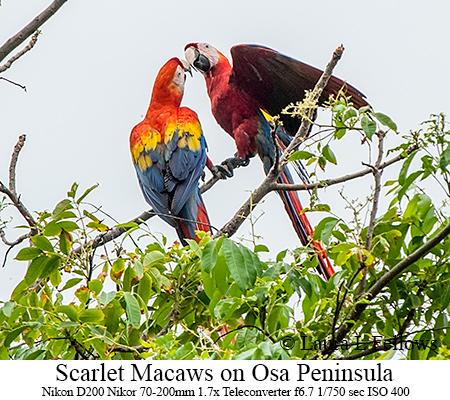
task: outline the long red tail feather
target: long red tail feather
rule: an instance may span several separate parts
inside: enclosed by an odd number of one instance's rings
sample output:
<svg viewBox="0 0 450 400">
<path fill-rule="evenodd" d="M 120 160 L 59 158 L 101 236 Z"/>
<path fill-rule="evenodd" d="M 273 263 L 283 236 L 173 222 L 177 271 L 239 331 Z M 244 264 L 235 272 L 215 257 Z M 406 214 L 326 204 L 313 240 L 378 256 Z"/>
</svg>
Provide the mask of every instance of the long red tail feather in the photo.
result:
<svg viewBox="0 0 450 400">
<path fill-rule="evenodd" d="M 181 239 L 192 239 L 199 243 L 200 239 L 196 234 L 192 233 L 196 231 L 201 231 L 208 232 L 212 233 L 211 229 L 211 225 L 209 219 L 204 202 L 202 200 L 198 207 L 198 212 L 195 225 L 192 221 L 179 220 L 179 226 L 178 233 Z"/>
<path fill-rule="evenodd" d="M 313 248 L 317 255 L 319 264 L 318 269 L 322 276 L 328 280 L 335 272 L 327 255 L 321 244 L 312 239 L 314 232 L 308 219 L 305 213 L 303 213 L 303 208 L 295 191 L 281 191 L 279 194 L 283 201 L 286 210 L 296 232 L 300 239 L 301 243 L 305 246 L 309 246 Z M 293 183 L 291 177 L 284 172 L 278 180 L 283 183 Z"/>
</svg>

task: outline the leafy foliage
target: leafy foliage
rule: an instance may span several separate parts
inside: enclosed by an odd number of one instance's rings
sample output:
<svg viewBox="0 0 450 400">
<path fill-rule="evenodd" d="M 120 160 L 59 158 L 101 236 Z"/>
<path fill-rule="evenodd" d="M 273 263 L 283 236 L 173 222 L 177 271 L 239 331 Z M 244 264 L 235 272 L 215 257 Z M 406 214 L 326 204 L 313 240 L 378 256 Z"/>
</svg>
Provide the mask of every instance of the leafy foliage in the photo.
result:
<svg viewBox="0 0 450 400">
<path fill-rule="evenodd" d="M 282 359 L 321 357 L 376 358 L 403 357 L 411 359 L 450 358 L 450 336 L 448 320 L 450 300 L 449 269 L 450 241 L 447 237 L 402 274 L 389 281 L 375 298 L 369 301 L 361 290 L 363 276 L 367 280 L 363 289 L 371 288 L 400 262 L 406 259 L 448 223 L 446 202 L 450 192 L 450 142 L 444 116 L 438 115 L 425 122 L 426 129 L 404 136 L 401 145 L 389 151 L 397 154 L 398 179 L 385 182 L 384 191 L 390 202 L 372 222 L 364 220 L 364 206 L 355 211 L 353 222 L 335 215 L 329 205 L 314 203 L 311 208 L 329 213 L 316 227 L 314 238 L 323 242 L 338 272 L 327 283 L 313 271 L 317 261 L 309 248 L 282 251 L 273 261 L 264 257 L 269 248 L 259 243 L 252 249 L 225 237 L 214 239 L 203 232 L 199 243 L 190 240 L 184 248 L 178 242 L 168 246 L 165 238 L 158 240 L 149 233 L 144 224 L 120 224 L 129 231 L 109 250 L 92 247 L 93 238 L 114 228 L 98 218 L 96 210 L 85 207 L 84 200 L 95 187 L 91 187 L 80 195 L 77 183 L 73 185 L 65 198 L 50 211 L 38 213 L 36 235 L 32 236 L 30 245 L 17 252 L 16 259 L 28 263 L 27 273 L 0 308 L 0 359 L 129 359 L 140 358 L 167 359 Z M 303 160 L 322 169 L 338 165 L 339 158 L 333 150 L 334 142 L 356 132 L 365 143 L 383 140 L 389 129 L 394 135 L 398 128 L 387 115 L 364 108 L 356 111 L 345 96 L 330 100 L 332 122 L 329 127 L 319 126 L 321 135 L 312 135 L 306 147 L 290 156 L 292 162 Z M 133 233 L 141 234 L 139 241 L 147 243 L 130 250 L 124 248 L 125 239 Z M 442 191 L 441 199 L 431 197 L 426 185 L 434 181 Z M 348 321 L 351 312 L 361 304 L 367 307 L 357 321 Z M 342 341 L 336 338 L 337 329 L 349 324 L 348 332 Z M 367 208 L 373 206 L 374 199 L 368 188 Z"/>
</svg>

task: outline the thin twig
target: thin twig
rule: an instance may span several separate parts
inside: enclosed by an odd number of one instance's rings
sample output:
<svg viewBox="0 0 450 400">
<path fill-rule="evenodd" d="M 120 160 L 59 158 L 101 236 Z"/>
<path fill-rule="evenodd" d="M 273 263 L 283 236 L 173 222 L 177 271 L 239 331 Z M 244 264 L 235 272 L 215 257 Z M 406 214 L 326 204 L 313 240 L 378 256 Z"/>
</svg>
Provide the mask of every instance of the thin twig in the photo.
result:
<svg viewBox="0 0 450 400">
<path fill-rule="evenodd" d="M 372 208 L 368 225 L 367 230 L 365 244 L 365 249 L 370 252 L 372 244 L 373 234 L 375 226 L 378 209 L 379 198 L 381 191 L 381 178 L 382 170 L 380 170 L 380 166 L 382 161 L 383 153 L 383 148 L 385 133 L 381 131 L 377 134 L 378 138 L 378 156 L 375 165 L 371 167 L 374 178 L 375 187 L 372 202 Z M 364 293 L 366 288 L 367 276 L 367 268 L 364 264 L 362 271 L 363 276 L 359 283 L 359 287 L 357 297 L 357 299 L 361 297 Z"/>
<path fill-rule="evenodd" d="M 365 168 L 365 169 L 343 176 L 336 178 L 332 178 L 325 180 L 308 184 L 283 184 L 277 183 L 274 185 L 276 190 L 290 190 L 297 191 L 318 189 L 327 188 L 327 187 L 342 183 L 362 177 L 367 175 L 373 173 L 372 168 Z M 419 148 L 415 145 L 409 148 L 405 151 L 389 160 L 380 164 L 379 169 L 380 171 L 383 170 L 391 165 L 404 159 L 410 154 Z"/>
<path fill-rule="evenodd" d="M 240 330 L 245 328 L 250 329 L 255 329 L 257 330 L 271 340 L 272 343 L 276 343 L 276 341 L 270 334 L 266 332 L 261 328 L 257 326 L 251 325 L 243 325 L 231 330 L 219 336 L 212 344 L 216 344 L 219 340 L 228 335 L 232 333 Z"/>
<path fill-rule="evenodd" d="M 160 337 L 164 336 L 168 331 L 174 324 L 176 322 L 179 315 L 179 311 L 178 310 L 174 308 L 169 315 L 170 315 L 170 318 L 166 325 L 156 334 L 151 338 L 154 340 L 155 340 Z"/>
<path fill-rule="evenodd" d="M 20 31 L 15 35 L 7 40 L 0 48 L 0 63 L 13 51 L 25 41 L 29 37 L 39 29 L 48 19 L 52 17 L 67 0 L 54 0 L 53 3 L 37 16 L 28 24 Z"/>
<path fill-rule="evenodd" d="M 27 90 L 26 86 L 20 84 L 16 82 L 15 82 L 3 77 L 0 77 L 0 80 L 5 80 L 7 82 L 17 86 L 24 90 L 26 92 Z"/>
<path fill-rule="evenodd" d="M 117 227 L 102 233 L 96 236 L 90 245 L 92 249 L 94 249 L 107 243 L 115 239 L 123 234 L 128 231 L 132 227 Z M 140 224 L 144 222 L 157 215 L 153 210 L 148 210 L 150 211 L 145 211 L 141 214 L 128 223 L 133 223 Z M 74 254 L 80 254 L 82 250 L 82 246 L 74 250 Z"/>
<path fill-rule="evenodd" d="M 174 309 L 168 314 L 169 320 L 165 326 L 156 334 L 150 339 L 155 340 L 160 337 L 165 335 L 177 320 L 179 313 L 177 310 Z M 109 350 L 114 352 L 135 353 L 139 353 L 143 352 L 147 348 L 142 345 L 134 346 L 127 346 L 117 345 Z M 144 336 L 140 337 L 147 341 L 147 335 L 143 335 Z"/>
<path fill-rule="evenodd" d="M 26 136 L 25 134 L 21 134 L 23 135 L 19 136 L 18 141 L 16 144 L 11 158 L 9 170 L 9 189 L 13 194 L 17 196 L 16 187 L 16 177 L 15 179 L 16 174 L 15 174 L 18 157 L 20 152 L 23 147 L 25 142 Z"/>
<path fill-rule="evenodd" d="M 21 135 L 14 149 L 11 159 L 10 167 L 9 172 L 9 186 L 14 190 L 8 189 L 0 180 L 0 192 L 1 192 L 7 195 L 17 209 L 27 222 L 30 227 L 30 232 L 31 236 L 37 233 L 36 227 L 36 223 L 34 219 L 31 214 L 22 202 L 16 192 L 15 185 L 15 170 L 19 153 L 23 146 L 25 139 L 25 135 Z"/>
<path fill-rule="evenodd" d="M 11 65 L 26 53 L 32 49 L 36 43 L 39 35 L 41 33 L 38 31 L 36 31 L 27 46 L 26 46 L 20 51 L 10 58 L 6 63 L 1 66 L 0 67 L 0 73 L 6 71 L 9 67 L 10 69 Z"/>
<path fill-rule="evenodd" d="M 3 268 L 6 264 L 7 258 L 10 251 L 17 245 L 21 243 L 25 240 L 30 237 L 30 233 L 25 234 L 21 236 L 14 241 L 13 242 L 9 242 L 6 238 L 6 236 L 3 229 L 1 227 L 0 229 L 0 236 L 4 244 L 5 244 L 9 247 L 4 256 L 4 259 L 1 268 Z"/>
</svg>

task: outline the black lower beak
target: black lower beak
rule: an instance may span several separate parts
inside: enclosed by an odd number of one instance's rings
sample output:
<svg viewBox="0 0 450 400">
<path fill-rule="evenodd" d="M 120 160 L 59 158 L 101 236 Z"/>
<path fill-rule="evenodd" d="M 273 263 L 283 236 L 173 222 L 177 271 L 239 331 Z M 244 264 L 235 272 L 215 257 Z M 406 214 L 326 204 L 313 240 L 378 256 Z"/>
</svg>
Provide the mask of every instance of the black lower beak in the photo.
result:
<svg viewBox="0 0 450 400">
<path fill-rule="evenodd" d="M 196 58 L 193 63 L 193 66 L 198 70 L 204 73 L 208 72 L 210 70 L 211 66 L 210 62 L 209 62 L 208 58 L 198 52 L 198 50 L 197 49 L 198 54 Z"/>
</svg>

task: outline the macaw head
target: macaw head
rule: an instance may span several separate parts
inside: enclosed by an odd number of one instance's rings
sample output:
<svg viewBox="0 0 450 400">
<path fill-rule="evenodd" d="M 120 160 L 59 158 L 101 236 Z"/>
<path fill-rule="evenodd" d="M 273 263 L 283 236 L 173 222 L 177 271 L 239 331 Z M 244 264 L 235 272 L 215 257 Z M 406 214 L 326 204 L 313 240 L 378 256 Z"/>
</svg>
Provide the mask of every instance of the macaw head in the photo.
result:
<svg viewBox="0 0 450 400">
<path fill-rule="evenodd" d="M 204 74 L 208 72 L 215 66 L 223 59 L 226 60 L 225 56 L 221 53 L 215 48 L 209 44 L 205 43 L 191 43 L 185 46 L 185 57 L 189 64 L 197 70 Z"/>
<path fill-rule="evenodd" d="M 174 57 L 167 61 L 159 71 L 154 84 L 152 95 L 152 100 L 160 102 L 170 99 L 174 100 L 177 106 L 181 103 L 184 91 L 185 77 L 185 71 L 191 73 L 190 67 L 188 62 Z"/>
</svg>

